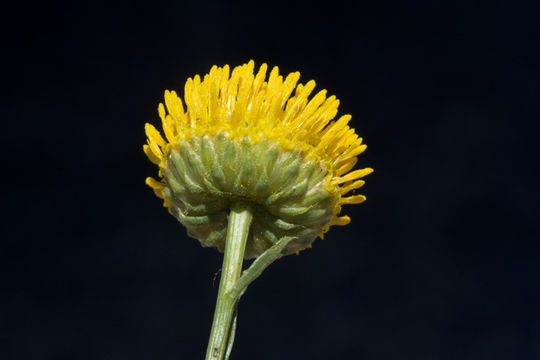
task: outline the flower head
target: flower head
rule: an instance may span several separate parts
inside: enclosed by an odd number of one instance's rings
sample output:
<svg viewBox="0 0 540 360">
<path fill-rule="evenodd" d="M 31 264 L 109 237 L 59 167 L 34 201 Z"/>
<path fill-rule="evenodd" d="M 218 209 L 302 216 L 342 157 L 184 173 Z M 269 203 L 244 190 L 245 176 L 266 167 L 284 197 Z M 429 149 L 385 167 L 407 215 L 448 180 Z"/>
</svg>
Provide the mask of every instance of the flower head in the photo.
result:
<svg viewBox="0 0 540 360">
<path fill-rule="evenodd" d="M 284 254 L 290 254 L 310 246 L 318 234 L 321 238 L 331 225 L 347 225 L 351 218 L 340 215 L 342 205 L 362 203 L 366 198 L 362 195 L 345 195 L 365 184 L 361 178 L 372 172 L 371 168 L 351 171 L 357 162 L 357 156 L 365 150 L 362 140 L 348 124 L 351 116 L 346 114 L 335 120 L 339 103 L 335 96 L 326 97 L 326 90 L 322 90 L 309 99 L 315 85 L 314 80 L 298 85 L 300 75 L 297 71 L 283 78 L 275 66 L 266 80 L 267 65 L 263 63 L 255 75 L 253 61 L 233 69 L 231 74 L 228 64 L 222 67 L 214 66 L 201 82 L 199 75 L 186 81 L 184 93 L 185 107 L 175 92 L 165 91 L 165 106 L 161 103 L 158 108 L 165 138 L 150 123 L 145 126 L 148 142 L 143 149 L 152 162 L 158 165 L 160 180 L 149 178 L 145 181 L 164 202 L 170 213 L 187 227 L 189 235 L 196 238 L 205 246 L 215 246 L 223 250 L 227 225 L 227 215 L 231 201 L 242 200 L 253 204 L 254 218 L 245 253 L 246 258 L 258 256 L 284 236 L 296 237 L 284 250 Z"/>
</svg>

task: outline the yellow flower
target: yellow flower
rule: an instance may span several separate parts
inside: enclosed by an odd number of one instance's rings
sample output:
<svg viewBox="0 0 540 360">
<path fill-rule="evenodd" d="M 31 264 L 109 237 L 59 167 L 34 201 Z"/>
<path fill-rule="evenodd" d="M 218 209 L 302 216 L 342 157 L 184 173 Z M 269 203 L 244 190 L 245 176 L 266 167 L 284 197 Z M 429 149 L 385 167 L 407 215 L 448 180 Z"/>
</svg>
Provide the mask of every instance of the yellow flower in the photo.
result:
<svg viewBox="0 0 540 360">
<path fill-rule="evenodd" d="M 300 75 L 297 71 L 283 79 L 275 66 L 266 80 L 267 65 L 263 64 L 255 75 L 253 61 L 233 69 L 232 74 L 228 65 L 221 67 L 214 66 L 201 82 L 199 75 L 187 80 L 184 91 L 185 107 L 175 91 L 165 91 L 165 106 L 161 103 L 158 108 L 165 138 L 150 123 L 145 126 L 148 142 L 143 149 L 149 159 L 160 167 L 160 181 L 148 177 L 146 182 L 164 202 L 172 214 L 187 227 L 189 235 L 196 238 L 205 246 L 215 246 L 223 251 L 227 225 L 227 216 L 231 202 L 241 200 L 254 204 L 254 218 L 247 243 L 245 258 L 257 257 L 284 236 L 295 237 L 283 253 L 290 254 L 310 246 L 318 234 L 321 238 L 331 225 L 347 225 L 351 218 L 340 215 L 342 205 L 362 203 L 365 199 L 364 195 L 344 195 L 364 185 L 362 178 L 374 170 L 368 168 L 352 171 L 357 161 L 357 156 L 365 150 L 362 140 L 348 124 L 351 116 L 346 114 L 335 120 L 339 103 L 335 96 L 326 97 L 326 89 L 309 98 L 316 85 L 313 80 L 297 85 Z"/>
</svg>

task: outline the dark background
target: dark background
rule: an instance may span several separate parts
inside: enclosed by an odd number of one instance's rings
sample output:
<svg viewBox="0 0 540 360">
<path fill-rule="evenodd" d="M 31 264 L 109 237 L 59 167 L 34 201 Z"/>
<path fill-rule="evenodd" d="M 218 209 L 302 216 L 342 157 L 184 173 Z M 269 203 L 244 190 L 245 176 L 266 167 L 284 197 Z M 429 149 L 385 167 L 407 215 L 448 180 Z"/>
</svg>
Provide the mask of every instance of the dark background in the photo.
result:
<svg viewBox="0 0 540 360">
<path fill-rule="evenodd" d="M 352 124 L 369 145 L 359 164 L 376 168 L 363 190 L 369 201 L 344 209 L 354 220 L 348 227 L 336 227 L 310 250 L 279 260 L 252 285 L 240 303 L 238 333 L 232 359 L 540 359 L 540 266 L 538 182 L 539 59 L 538 7 L 503 1 L 408 2 L 306 3 L 283 2 L 136 2 L 20 3 L 3 6 L 1 71 L 2 221 L 1 232 L 0 359 L 203 359 L 216 297 L 221 255 L 214 249 L 202 249 L 166 211 L 143 180 L 157 173 L 142 151 L 144 122 L 160 123 L 156 110 L 166 88 L 182 91 L 186 77 L 206 73 L 213 64 L 235 66 L 252 59 L 280 67 L 282 73 L 299 70 L 304 82 L 312 78 L 341 100 L 340 113 L 352 113 Z"/>
</svg>

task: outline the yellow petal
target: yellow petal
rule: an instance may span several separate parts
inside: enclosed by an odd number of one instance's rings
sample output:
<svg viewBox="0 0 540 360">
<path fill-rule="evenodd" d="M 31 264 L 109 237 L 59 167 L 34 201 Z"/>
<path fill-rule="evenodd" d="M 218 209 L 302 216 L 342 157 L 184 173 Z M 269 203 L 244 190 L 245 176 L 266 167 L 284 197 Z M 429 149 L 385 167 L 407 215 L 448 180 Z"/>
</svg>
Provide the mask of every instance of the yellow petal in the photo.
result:
<svg viewBox="0 0 540 360">
<path fill-rule="evenodd" d="M 367 198 L 363 195 L 355 195 L 353 196 L 348 197 L 344 198 L 341 198 L 340 201 L 341 204 L 358 204 L 364 202 L 366 199 Z"/>
<path fill-rule="evenodd" d="M 373 172 L 373 168 L 364 168 L 366 169 L 362 169 L 351 172 L 342 177 L 336 178 L 332 181 L 335 185 L 360 178 L 361 178 Z"/>
</svg>

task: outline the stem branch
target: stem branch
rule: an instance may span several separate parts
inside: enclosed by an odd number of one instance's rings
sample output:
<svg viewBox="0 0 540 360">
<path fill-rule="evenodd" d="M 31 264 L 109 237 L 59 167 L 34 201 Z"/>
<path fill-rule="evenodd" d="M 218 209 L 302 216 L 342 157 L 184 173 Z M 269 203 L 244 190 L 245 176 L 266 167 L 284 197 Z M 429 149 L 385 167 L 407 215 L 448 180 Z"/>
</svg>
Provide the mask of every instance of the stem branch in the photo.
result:
<svg viewBox="0 0 540 360">
<path fill-rule="evenodd" d="M 253 262 L 249 268 L 242 273 L 242 275 L 229 292 L 229 295 L 237 300 L 239 299 L 250 284 L 261 275 L 264 270 L 273 262 L 281 257 L 281 251 L 295 238 L 291 237 L 283 237 L 275 244 L 263 253 Z"/>
</svg>

